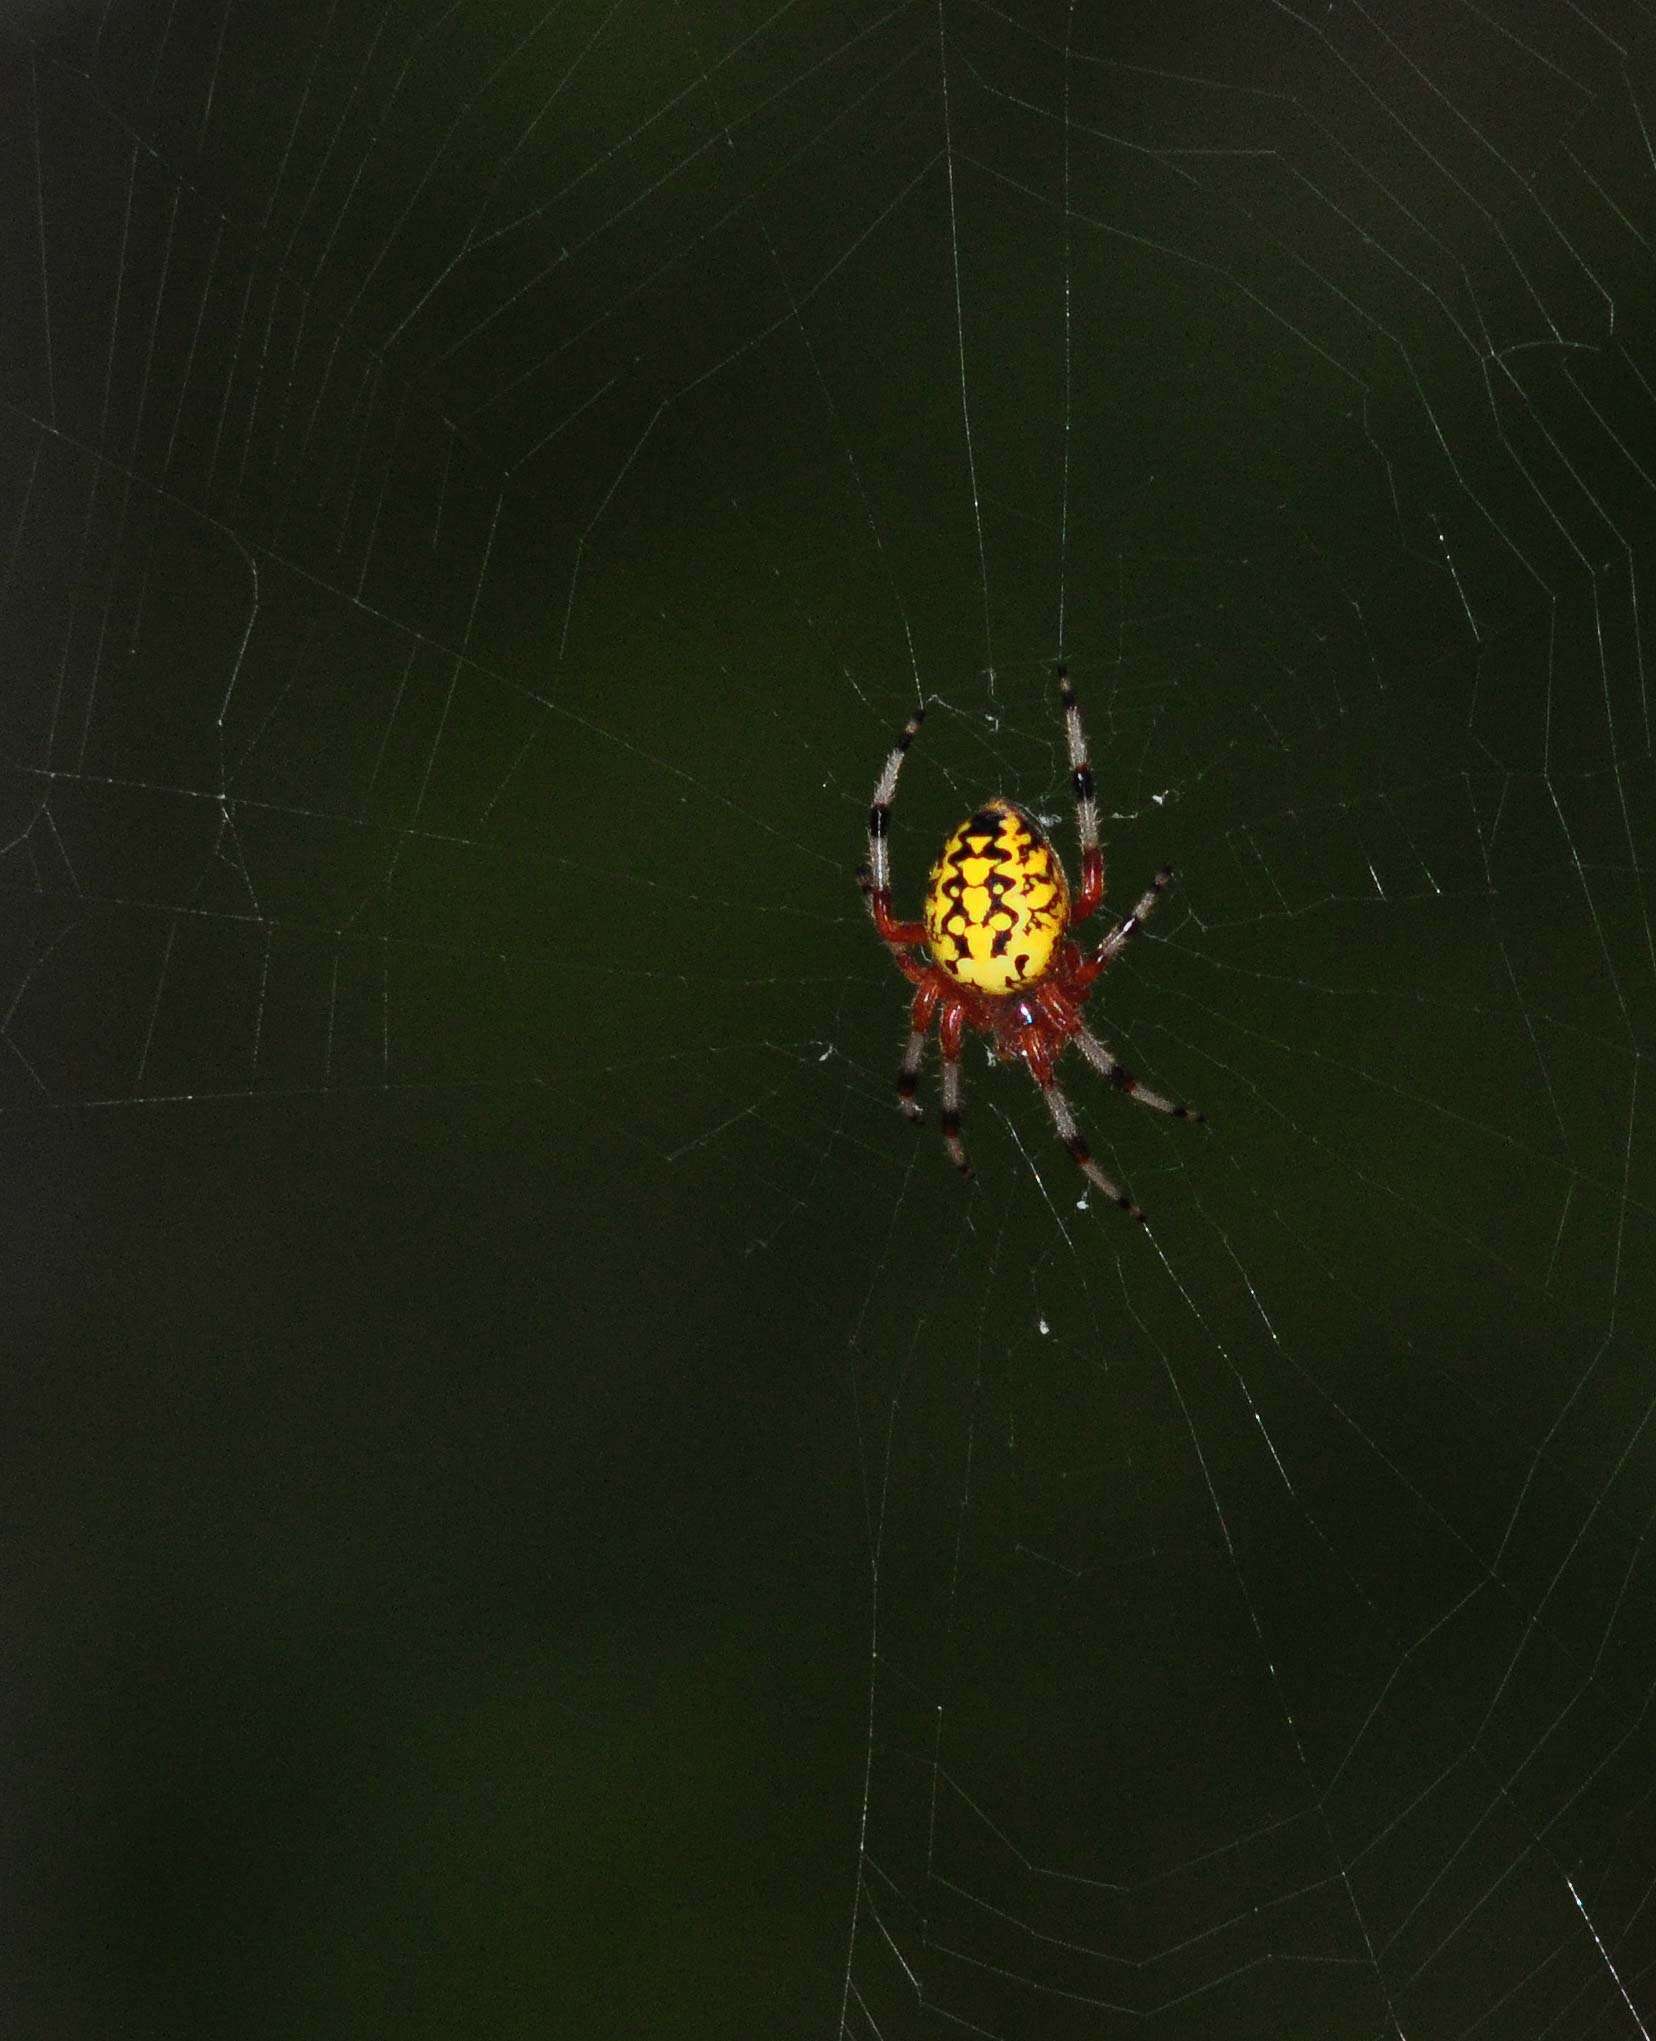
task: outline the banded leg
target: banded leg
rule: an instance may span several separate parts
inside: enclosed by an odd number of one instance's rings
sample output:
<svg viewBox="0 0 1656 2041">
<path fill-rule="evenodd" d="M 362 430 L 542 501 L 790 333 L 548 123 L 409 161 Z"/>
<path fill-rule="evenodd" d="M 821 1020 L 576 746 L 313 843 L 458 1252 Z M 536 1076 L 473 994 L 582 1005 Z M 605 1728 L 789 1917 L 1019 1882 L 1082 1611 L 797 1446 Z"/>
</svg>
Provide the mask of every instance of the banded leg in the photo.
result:
<svg viewBox="0 0 1656 2041">
<path fill-rule="evenodd" d="M 1103 973 L 1139 931 L 1159 904 L 1161 898 L 1173 882 L 1174 872 L 1169 866 L 1157 872 L 1149 888 L 1142 894 L 1132 910 L 1099 944 L 1094 952 L 1075 975 L 1075 991 L 1083 991 Z"/>
<path fill-rule="evenodd" d="M 1206 1115 L 1201 1111 L 1173 1101 L 1144 1085 L 1118 1061 L 1105 1045 L 1083 1026 L 1074 1035 L 1075 1044 L 1088 1062 L 1115 1088 L 1160 1112 L 1196 1123 L 1204 1122 Z"/>
<path fill-rule="evenodd" d="M 886 760 L 875 790 L 868 816 L 869 851 L 868 880 L 864 888 L 878 932 L 889 945 L 917 945 L 925 940 L 923 923 L 898 921 L 892 916 L 888 832 L 889 809 L 893 801 L 903 760 L 924 720 L 925 710 L 923 704 L 909 717 Z"/>
<path fill-rule="evenodd" d="M 940 1123 L 945 1146 L 950 1159 L 965 1178 L 973 1174 L 960 1137 L 962 1117 L 962 1084 L 961 1061 L 965 1016 L 963 1008 L 950 1004 L 944 1007 L 939 1033 L 941 1060 L 942 1097 Z"/>
<path fill-rule="evenodd" d="M 1089 1149 L 1080 1132 L 1068 1100 L 1051 1079 L 1047 1078 L 1040 1085 L 1060 1139 L 1084 1175 L 1101 1193 L 1129 1216 L 1143 1223 L 1147 1215 L 1092 1160 Z"/>
<path fill-rule="evenodd" d="M 1104 875 L 1094 783 L 1076 696 L 1065 667 L 1059 666 L 1058 677 L 1063 708 L 1072 788 L 1076 799 L 1078 829 L 1081 851 L 1081 880 L 1071 908 L 1071 923 L 1086 921 L 1096 910 L 1103 895 Z"/>
<path fill-rule="evenodd" d="M 918 1123 L 925 1116 L 915 1096 L 926 1041 L 933 1021 L 940 996 L 939 987 L 928 978 L 920 983 L 911 1007 L 911 1029 L 900 1066 L 897 1082 L 899 1108 L 908 1119 Z"/>
</svg>

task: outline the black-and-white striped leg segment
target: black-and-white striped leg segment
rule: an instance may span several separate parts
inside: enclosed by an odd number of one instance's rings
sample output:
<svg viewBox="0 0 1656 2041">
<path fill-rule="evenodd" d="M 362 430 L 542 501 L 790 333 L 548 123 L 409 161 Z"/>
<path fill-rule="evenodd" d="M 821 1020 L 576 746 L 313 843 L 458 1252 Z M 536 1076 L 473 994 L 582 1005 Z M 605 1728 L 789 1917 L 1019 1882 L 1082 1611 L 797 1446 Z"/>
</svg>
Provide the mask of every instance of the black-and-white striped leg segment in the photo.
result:
<svg viewBox="0 0 1656 2041">
<path fill-rule="evenodd" d="M 1065 668 L 1058 668 L 1058 679 L 1063 708 L 1071 785 L 1076 803 L 1078 832 L 1081 855 L 1081 883 L 1072 906 L 1072 920 L 1085 921 L 1096 909 L 1103 891 L 1103 867 L 1095 786 L 1076 694 Z"/>
<path fill-rule="evenodd" d="M 918 1124 L 924 1117 L 924 1112 L 917 1099 L 916 1095 L 927 1037 L 925 1032 L 915 1029 L 910 1032 L 900 1066 L 897 1081 L 897 1088 L 899 1108 L 908 1119 Z"/>
<path fill-rule="evenodd" d="M 952 1055 L 945 1044 L 941 1066 L 941 1101 L 940 1124 L 945 1147 L 951 1161 L 964 1177 L 971 1177 L 972 1169 L 965 1153 L 961 1137 L 962 1113 L 962 1069 L 958 1045 Z"/>
<path fill-rule="evenodd" d="M 962 1082 L 961 1057 L 964 1043 L 966 1017 L 964 1008 L 948 1000 L 943 1000 L 938 1030 L 941 1064 L 941 1130 L 949 1158 L 965 1178 L 972 1174 L 960 1136 L 962 1117 Z"/>
<path fill-rule="evenodd" d="M 1146 1215 L 1113 1180 L 1106 1175 L 1091 1158 L 1090 1150 L 1080 1132 L 1074 1114 L 1066 1097 L 1052 1081 L 1041 1086 L 1059 1138 L 1085 1176 L 1104 1196 L 1134 1219 L 1144 1223 Z"/>
<path fill-rule="evenodd" d="M 888 843 L 888 817 L 904 758 L 924 720 L 925 710 L 923 704 L 909 717 L 887 757 L 875 789 L 869 812 L 869 872 L 875 897 L 890 899 L 890 867 Z"/>
<path fill-rule="evenodd" d="M 1087 971 L 1088 981 L 1112 963 L 1148 920 L 1173 882 L 1174 873 L 1171 867 L 1164 867 L 1155 876 L 1150 886 L 1140 897 L 1129 914 L 1098 945 Z"/>
<path fill-rule="evenodd" d="M 1173 1117 L 1200 1123 L 1206 1118 L 1201 1111 L 1171 1100 L 1143 1084 L 1121 1064 L 1103 1042 L 1084 1027 L 1076 1031 L 1073 1038 L 1077 1047 L 1088 1062 L 1115 1088 L 1144 1104 Z"/>
<path fill-rule="evenodd" d="M 1098 821 L 1096 795 L 1085 736 L 1075 690 L 1065 669 L 1060 667 L 1058 677 L 1063 708 L 1072 789 L 1077 803 L 1080 844 L 1083 851 L 1099 846 Z"/>
</svg>

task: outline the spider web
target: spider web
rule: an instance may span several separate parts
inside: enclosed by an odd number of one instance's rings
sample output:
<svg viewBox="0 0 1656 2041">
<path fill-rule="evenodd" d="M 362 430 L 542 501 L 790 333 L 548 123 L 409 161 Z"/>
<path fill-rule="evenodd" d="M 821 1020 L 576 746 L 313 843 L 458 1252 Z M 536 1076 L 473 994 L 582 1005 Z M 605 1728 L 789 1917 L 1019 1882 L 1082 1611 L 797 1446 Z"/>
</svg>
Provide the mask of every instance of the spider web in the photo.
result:
<svg viewBox="0 0 1656 2041">
<path fill-rule="evenodd" d="M 1652 16 L 1645 5 L 1167 6 L 450 4 L 110 2 L 15 11 L 6 30 L 0 484 L 0 989 L 21 1369 L 12 1437 L 44 1919 L 30 2031 L 306 2030 L 1037 2036 L 1648 2036 L 1656 2024 L 1656 1433 L 1648 621 L 1656 461 Z M 1074 847 L 1053 670 L 1061 652 L 1082 694 L 1118 914 L 1164 861 L 1180 883 L 1092 1005 L 1103 1037 L 1210 1126 L 1170 1125 L 1065 1069 L 1093 1151 L 1150 1211 L 1147 1233 L 1089 1202 L 1027 1081 L 967 1056 L 968 1188 L 891 1110 L 904 998 L 852 886 L 869 789 L 908 708 L 930 707 L 893 815 L 898 911 L 913 912 L 935 844 L 985 794 L 1015 793 Z"/>
</svg>

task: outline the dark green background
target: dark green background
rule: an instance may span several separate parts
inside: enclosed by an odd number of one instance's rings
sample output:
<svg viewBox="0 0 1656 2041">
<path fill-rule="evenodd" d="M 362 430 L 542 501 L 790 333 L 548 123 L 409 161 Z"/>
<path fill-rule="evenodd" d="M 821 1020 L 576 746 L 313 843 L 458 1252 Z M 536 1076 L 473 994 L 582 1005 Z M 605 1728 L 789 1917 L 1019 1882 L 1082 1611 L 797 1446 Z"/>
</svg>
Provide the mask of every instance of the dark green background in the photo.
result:
<svg viewBox="0 0 1656 2041">
<path fill-rule="evenodd" d="M 0 957 L 5 1253 L 9 2033 L 24 2035 L 1621 2036 L 1656 2018 L 1650 857 L 1656 75 L 1641 7 L 883 6 L 36 3 L 0 30 Z M 969 1187 L 891 1109 L 904 998 L 852 887 L 870 786 L 917 693 L 932 709 L 894 824 L 904 907 L 946 827 L 994 790 L 1069 823 L 1051 670 L 1063 652 L 1087 707 L 1118 911 L 1164 860 L 1181 884 L 1097 1004 L 1133 1067 L 1211 1114 L 1196 1131 L 1069 1080 L 1097 1154 L 1151 1209 L 1151 1232 L 1089 1209 L 1028 1082 L 968 1058 Z"/>
</svg>

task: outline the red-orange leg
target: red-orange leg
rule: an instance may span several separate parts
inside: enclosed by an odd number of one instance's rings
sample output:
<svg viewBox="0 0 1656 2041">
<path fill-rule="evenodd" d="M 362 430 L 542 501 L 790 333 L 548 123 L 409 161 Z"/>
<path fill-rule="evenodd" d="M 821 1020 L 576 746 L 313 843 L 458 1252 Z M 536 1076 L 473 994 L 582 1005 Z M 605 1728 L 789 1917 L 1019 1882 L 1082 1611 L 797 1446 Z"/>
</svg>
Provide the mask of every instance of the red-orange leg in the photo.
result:
<svg viewBox="0 0 1656 2041">
<path fill-rule="evenodd" d="M 866 865 L 858 869 L 856 877 L 879 935 L 895 951 L 904 947 L 922 944 L 927 939 L 923 923 L 898 921 L 892 914 L 890 893 L 877 890 Z"/>
<path fill-rule="evenodd" d="M 1072 900 L 1071 918 L 1072 924 L 1085 921 L 1095 913 L 1103 898 L 1104 880 L 1103 860 L 1101 850 L 1095 848 L 1082 853 L 1080 884 Z"/>
<path fill-rule="evenodd" d="M 1037 1083 L 1044 1088 L 1051 1085 L 1054 1069 L 1053 1047 L 1045 1032 L 1036 1025 L 1024 1030 L 1020 1043 L 1020 1049 L 1026 1064 Z"/>
<path fill-rule="evenodd" d="M 1062 1036 L 1072 1033 L 1077 1025 L 1076 1010 L 1072 1004 L 1050 979 L 1041 984 L 1035 991 L 1034 1002 L 1051 1026 Z"/>
<path fill-rule="evenodd" d="M 896 947 L 912 947 L 923 943 L 927 937 L 923 922 L 901 921 L 892 916 L 890 894 L 872 890 L 870 897 L 870 905 L 877 932 L 887 944 Z"/>
</svg>

